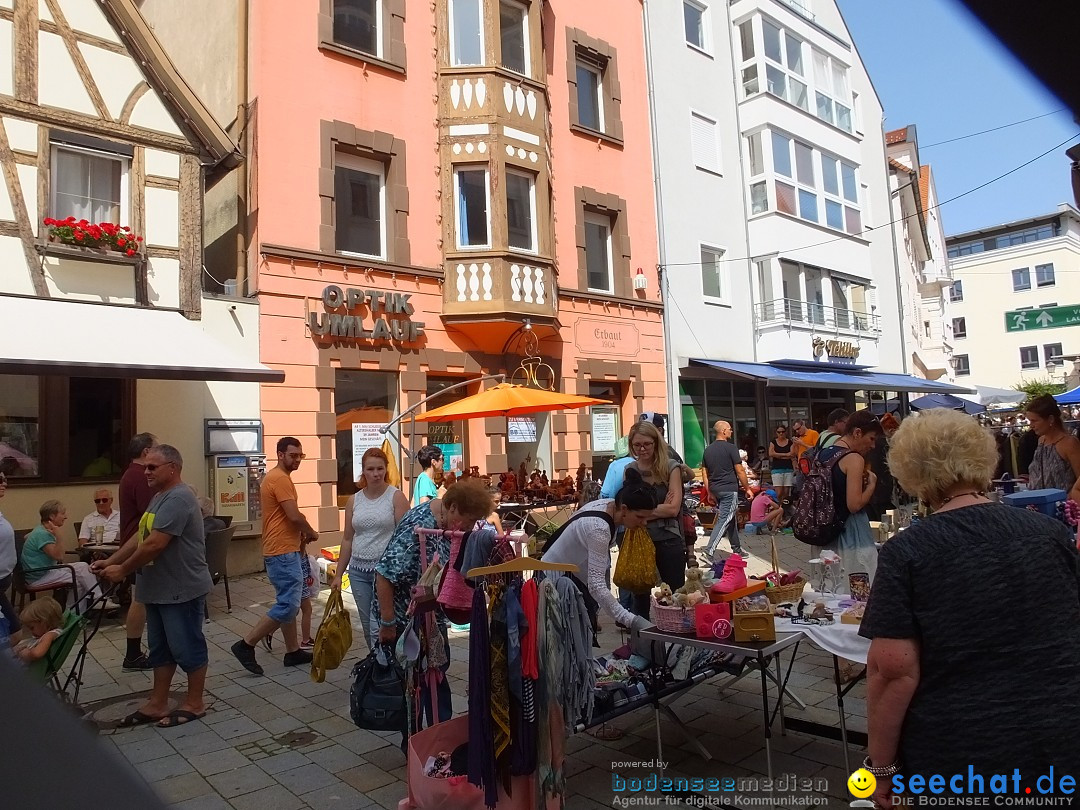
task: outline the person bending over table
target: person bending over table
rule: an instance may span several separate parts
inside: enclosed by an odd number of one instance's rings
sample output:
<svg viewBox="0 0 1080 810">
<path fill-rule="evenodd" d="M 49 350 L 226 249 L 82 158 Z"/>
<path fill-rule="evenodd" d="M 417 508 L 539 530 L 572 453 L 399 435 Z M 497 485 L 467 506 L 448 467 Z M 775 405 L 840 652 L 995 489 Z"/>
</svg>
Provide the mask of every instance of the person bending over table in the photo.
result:
<svg viewBox="0 0 1080 810">
<path fill-rule="evenodd" d="M 875 799 L 880 807 L 892 807 L 893 775 L 905 782 L 916 775 L 949 774 L 1010 774 L 1017 768 L 1028 786 L 1041 774 L 1074 772 L 1080 756 L 1076 675 L 1080 668 L 1080 567 L 1074 534 L 1060 521 L 1028 510 L 991 502 L 985 495 L 998 459 L 993 437 L 967 414 L 936 408 L 904 421 L 892 439 L 889 457 L 891 471 L 904 490 L 930 505 L 935 511 L 882 546 L 876 577 L 859 635 L 872 639 L 868 657 L 868 755 L 865 765 L 877 779 Z"/>
</svg>

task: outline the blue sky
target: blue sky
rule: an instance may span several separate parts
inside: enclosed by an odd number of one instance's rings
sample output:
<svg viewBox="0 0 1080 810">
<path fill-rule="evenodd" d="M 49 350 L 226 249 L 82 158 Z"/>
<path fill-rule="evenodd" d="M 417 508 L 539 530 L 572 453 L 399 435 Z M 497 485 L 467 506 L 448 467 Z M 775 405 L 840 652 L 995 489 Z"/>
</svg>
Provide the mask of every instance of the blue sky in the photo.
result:
<svg viewBox="0 0 1080 810">
<path fill-rule="evenodd" d="M 977 186 L 1033 158 L 1080 131 L 1068 110 L 995 132 L 938 146 L 932 144 L 1051 112 L 1064 107 L 959 3 L 952 0 L 904 0 L 899 4 L 882 0 L 837 0 L 884 107 L 886 130 L 917 124 L 921 160 L 932 165 L 939 199 L 943 201 Z M 1072 201 L 1068 160 L 1063 151 L 1076 139 L 1031 165 L 972 194 L 941 207 L 946 235 L 1053 211 L 1059 202 Z"/>
</svg>

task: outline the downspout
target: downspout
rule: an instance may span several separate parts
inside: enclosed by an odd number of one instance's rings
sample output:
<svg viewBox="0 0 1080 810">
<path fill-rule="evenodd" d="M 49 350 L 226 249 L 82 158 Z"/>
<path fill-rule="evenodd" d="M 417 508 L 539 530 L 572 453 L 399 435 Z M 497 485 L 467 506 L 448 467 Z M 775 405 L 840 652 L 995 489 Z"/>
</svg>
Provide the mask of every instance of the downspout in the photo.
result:
<svg viewBox="0 0 1080 810">
<path fill-rule="evenodd" d="M 899 334 L 902 364 L 901 373 L 908 373 L 908 358 L 904 325 L 902 289 L 900 277 L 899 257 L 894 214 L 892 202 L 893 198 L 891 186 L 889 179 L 887 147 L 883 136 L 882 143 L 882 153 L 889 204 L 888 211 L 894 269 L 894 280 L 898 306 L 897 313 L 899 321 Z M 900 411 L 903 417 L 908 414 L 908 403 L 910 398 L 908 392 L 897 392 L 900 403 Z M 884 124 L 885 118 L 883 113 L 879 130 L 884 134 Z M 897 201 L 901 208 L 900 213 L 903 214 L 901 202 L 897 196 Z M 905 221 L 901 215 L 900 221 Z M 888 392 L 882 392 L 887 397 Z"/>
<path fill-rule="evenodd" d="M 237 223 L 236 246 L 236 287 L 238 296 L 246 297 L 248 250 L 248 194 L 249 172 L 248 168 L 250 155 L 246 145 L 251 142 L 248 132 L 248 127 L 250 110 L 248 100 L 248 40 L 249 0 L 238 0 L 237 23 L 238 32 L 237 49 L 237 83 L 239 139 L 237 146 L 245 154 L 237 169 Z"/>
<path fill-rule="evenodd" d="M 656 211 L 659 271 L 658 276 L 659 291 L 663 305 L 662 314 L 662 325 L 664 349 L 667 368 L 666 383 L 668 406 L 668 442 L 677 449 L 683 445 L 682 408 L 678 385 L 679 368 L 672 350 L 670 304 L 671 299 L 666 262 L 666 249 L 665 226 L 659 151 L 653 53 L 649 20 L 649 0 L 642 0 L 643 12 L 643 30 L 646 64 L 654 185 Z"/>
</svg>

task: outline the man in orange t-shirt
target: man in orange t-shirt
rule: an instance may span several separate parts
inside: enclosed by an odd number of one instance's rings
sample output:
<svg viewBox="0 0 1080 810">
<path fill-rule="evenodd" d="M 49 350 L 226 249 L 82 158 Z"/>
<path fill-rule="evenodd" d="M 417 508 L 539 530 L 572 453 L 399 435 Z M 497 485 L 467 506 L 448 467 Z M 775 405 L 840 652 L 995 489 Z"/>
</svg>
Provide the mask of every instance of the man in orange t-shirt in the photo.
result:
<svg viewBox="0 0 1080 810">
<path fill-rule="evenodd" d="M 304 455 L 299 441 L 292 437 L 284 437 L 277 442 L 278 463 L 263 479 L 260 491 L 263 520 L 263 548 L 266 573 L 276 592 L 276 600 L 267 613 L 245 636 L 232 645 L 231 650 L 239 662 L 250 672 L 262 676 L 263 670 L 256 660 L 255 644 L 281 628 L 286 647 L 283 663 L 286 667 L 308 664 L 312 661 L 311 651 L 299 649 L 295 619 L 300 607 L 304 581 L 301 563 L 305 543 L 317 539 L 318 535 L 297 507 L 297 493 L 290 476 L 299 467 Z"/>
</svg>

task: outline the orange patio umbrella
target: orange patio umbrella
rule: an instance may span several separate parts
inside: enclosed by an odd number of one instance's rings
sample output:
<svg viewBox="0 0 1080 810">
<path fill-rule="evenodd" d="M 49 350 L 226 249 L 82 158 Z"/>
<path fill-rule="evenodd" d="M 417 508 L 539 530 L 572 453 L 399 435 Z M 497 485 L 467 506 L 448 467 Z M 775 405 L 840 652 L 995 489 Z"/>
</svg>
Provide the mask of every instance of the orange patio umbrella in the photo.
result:
<svg viewBox="0 0 1080 810">
<path fill-rule="evenodd" d="M 592 405 L 609 405 L 609 401 L 590 397 L 574 395 L 506 383 L 501 383 L 491 388 L 415 417 L 418 422 L 447 422 L 471 418 L 495 416 L 514 416 L 568 409 L 575 409 Z"/>
</svg>

